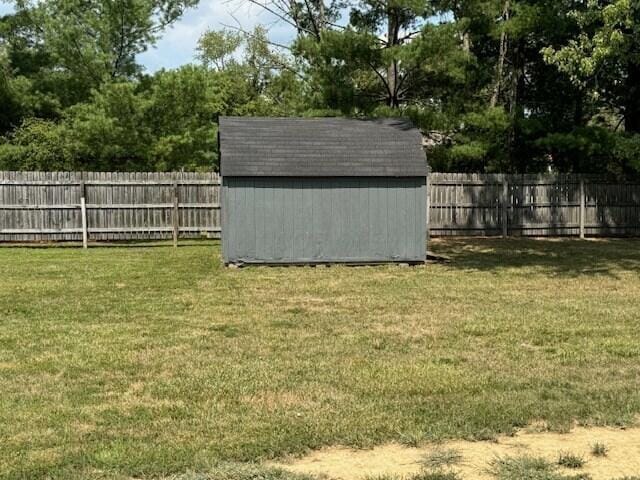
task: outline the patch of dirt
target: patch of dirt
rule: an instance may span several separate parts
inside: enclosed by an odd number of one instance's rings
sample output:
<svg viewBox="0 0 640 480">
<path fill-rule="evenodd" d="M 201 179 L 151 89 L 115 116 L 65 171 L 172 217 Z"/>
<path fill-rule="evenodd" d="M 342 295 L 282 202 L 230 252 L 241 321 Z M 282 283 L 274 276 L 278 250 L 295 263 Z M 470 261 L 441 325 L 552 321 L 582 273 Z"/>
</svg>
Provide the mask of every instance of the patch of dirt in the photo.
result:
<svg viewBox="0 0 640 480">
<path fill-rule="evenodd" d="M 413 448 L 395 444 L 384 445 L 368 450 L 362 450 L 340 447 L 331 447 L 316 451 L 302 458 L 274 463 L 270 465 L 301 474 L 309 474 L 336 480 L 362 480 L 368 477 L 389 476 L 404 477 L 419 473 L 423 468 L 425 458 L 437 451 L 454 450 L 460 454 L 461 460 L 450 469 L 458 472 L 463 480 L 490 480 L 494 478 L 488 471 L 491 461 L 497 457 L 525 455 L 544 458 L 552 462 L 557 462 L 560 452 L 569 452 L 583 457 L 586 462 L 583 468 L 576 470 L 559 469 L 565 474 L 587 473 L 595 480 L 607 480 L 640 474 L 640 428 L 619 429 L 600 427 L 587 428 L 579 427 L 568 433 L 539 432 L 531 433 L 532 428 L 510 436 L 499 437 L 496 441 L 450 441 Z M 604 457 L 597 457 L 591 454 L 592 445 L 597 442 L 606 445 L 608 454 Z"/>
</svg>

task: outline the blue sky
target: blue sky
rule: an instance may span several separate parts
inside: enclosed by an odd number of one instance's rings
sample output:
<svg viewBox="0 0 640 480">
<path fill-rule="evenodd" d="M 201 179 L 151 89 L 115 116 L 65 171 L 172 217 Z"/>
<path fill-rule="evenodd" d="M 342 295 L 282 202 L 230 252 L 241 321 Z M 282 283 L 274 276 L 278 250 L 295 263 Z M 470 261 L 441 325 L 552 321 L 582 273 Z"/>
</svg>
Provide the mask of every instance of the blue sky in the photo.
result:
<svg viewBox="0 0 640 480">
<path fill-rule="evenodd" d="M 151 73 L 162 68 L 172 68 L 193 61 L 197 42 L 201 34 L 208 29 L 218 29 L 223 28 L 223 24 L 237 26 L 236 18 L 241 24 L 242 28 L 249 30 L 258 24 L 264 24 L 269 30 L 269 36 L 271 40 L 281 43 L 288 43 L 294 36 L 293 28 L 281 22 L 275 23 L 276 18 L 268 13 L 244 0 L 201 0 L 198 7 L 190 10 L 175 24 L 165 32 L 161 40 L 153 47 L 138 57 L 139 62 Z M 0 15 L 8 13 L 12 10 L 10 5 L 0 0 Z"/>
<path fill-rule="evenodd" d="M 139 61 L 146 67 L 149 72 L 153 72 L 161 68 L 172 68 L 193 61 L 197 42 L 200 35 L 208 29 L 217 30 L 223 28 L 224 24 L 236 26 L 238 20 L 243 29 L 250 30 L 257 24 L 264 24 L 269 29 L 269 37 L 272 41 L 280 43 L 287 43 L 295 36 L 292 28 L 281 22 L 277 22 L 275 17 L 245 0 L 201 0 L 197 8 L 190 10 L 174 25 L 166 31 L 162 39 L 151 49 L 138 57 Z"/>
<path fill-rule="evenodd" d="M 0 1 L 0 15 L 3 15 L 12 11 L 12 10 L 11 6 L 7 4 Z"/>
</svg>

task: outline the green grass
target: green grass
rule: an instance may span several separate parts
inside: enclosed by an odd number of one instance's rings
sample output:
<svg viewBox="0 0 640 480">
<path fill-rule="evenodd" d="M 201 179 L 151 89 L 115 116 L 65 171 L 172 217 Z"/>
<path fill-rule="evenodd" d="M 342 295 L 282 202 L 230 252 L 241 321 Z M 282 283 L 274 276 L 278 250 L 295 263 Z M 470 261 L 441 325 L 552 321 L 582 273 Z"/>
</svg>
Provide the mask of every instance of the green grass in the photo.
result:
<svg viewBox="0 0 640 480">
<path fill-rule="evenodd" d="M 543 419 L 554 429 L 566 429 L 575 421 L 598 424 L 630 424 L 640 411 L 637 379 L 640 372 L 640 242 L 632 240 L 589 242 L 569 241 L 479 240 L 438 242 L 432 249 L 453 259 L 450 264 L 415 268 L 369 267 L 222 269 L 217 244 L 197 244 L 180 248 L 158 247 L 0 249 L 0 479 L 165 477 L 203 474 L 215 479 L 221 463 L 253 462 L 332 444 L 367 446 L 393 440 L 412 443 L 449 438 L 486 438 Z M 273 472 L 255 478 L 277 478 Z"/>
<path fill-rule="evenodd" d="M 497 458 L 493 460 L 490 473 L 498 480 L 564 480 L 560 475 L 556 473 L 555 465 L 542 458 L 526 456 L 521 457 L 509 457 Z"/>
</svg>

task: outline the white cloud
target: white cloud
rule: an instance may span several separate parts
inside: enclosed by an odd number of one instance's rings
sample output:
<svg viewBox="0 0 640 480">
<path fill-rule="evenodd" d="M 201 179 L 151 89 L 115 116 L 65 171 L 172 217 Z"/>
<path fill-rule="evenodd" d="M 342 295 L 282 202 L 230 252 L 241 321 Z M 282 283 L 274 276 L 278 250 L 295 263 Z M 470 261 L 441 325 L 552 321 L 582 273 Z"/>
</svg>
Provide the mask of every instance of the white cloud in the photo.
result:
<svg viewBox="0 0 640 480">
<path fill-rule="evenodd" d="M 138 61 L 146 67 L 147 72 L 151 73 L 163 68 L 173 68 L 194 61 L 195 49 L 200 35 L 208 29 L 221 29 L 225 25 L 238 26 L 238 21 L 243 29 L 251 30 L 258 24 L 264 25 L 269 31 L 270 40 L 280 43 L 288 43 L 294 36 L 293 29 L 259 7 L 246 0 L 202 0 L 197 8 L 188 11 L 179 21 L 166 31 L 163 37 L 157 42 L 156 46 L 151 48 L 146 52 L 138 56 Z"/>
</svg>

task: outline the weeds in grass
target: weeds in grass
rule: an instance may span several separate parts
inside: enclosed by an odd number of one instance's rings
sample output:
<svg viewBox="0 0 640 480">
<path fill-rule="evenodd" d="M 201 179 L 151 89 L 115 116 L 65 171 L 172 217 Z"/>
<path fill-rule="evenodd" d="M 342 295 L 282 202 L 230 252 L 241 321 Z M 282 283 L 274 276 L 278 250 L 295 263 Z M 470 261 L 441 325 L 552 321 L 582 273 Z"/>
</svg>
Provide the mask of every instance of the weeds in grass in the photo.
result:
<svg viewBox="0 0 640 480">
<path fill-rule="evenodd" d="M 424 471 L 419 473 L 407 476 L 393 475 L 367 476 L 364 480 L 464 480 L 455 472 L 433 471 Z"/>
<path fill-rule="evenodd" d="M 557 463 L 560 466 L 567 468 L 574 469 L 578 469 L 583 467 L 585 463 L 584 458 L 578 455 L 574 454 L 570 452 L 560 452 Z"/>
<path fill-rule="evenodd" d="M 255 464 L 231 463 L 225 463 L 218 466 L 211 471 L 199 473 L 187 473 L 163 478 L 166 480 L 317 480 L 310 476 L 291 473 L 280 469 L 265 468 Z"/>
<path fill-rule="evenodd" d="M 404 446 L 410 448 L 415 448 L 419 447 L 420 443 L 420 442 L 419 438 L 413 435 L 403 435 L 401 434 L 399 439 L 399 443 Z"/>
<path fill-rule="evenodd" d="M 471 436 L 471 440 L 476 441 L 486 441 L 493 442 L 497 441 L 497 437 L 496 433 L 487 429 L 481 429 L 476 432 Z"/>
<path fill-rule="evenodd" d="M 520 457 L 500 457 L 493 460 L 490 464 L 490 473 L 499 480 L 527 479 L 530 480 L 559 480 L 554 465 L 542 458 L 526 456 Z"/>
<path fill-rule="evenodd" d="M 591 450 L 591 454 L 596 457 L 603 457 L 607 456 L 608 451 L 608 447 L 603 443 L 599 442 L 597 442 L 592 445 Z"/>
<path fill-rule="evenodd" d="M 569 475 L 563 475 L 557 471 L 557 466 L 543 458 L 527 456 L 519 457 L 502 457 L 494 459 L 491 464 L 489 473 L 493 475 L 498 480 L 592 480 L 588 474 Z"/>
<path fill-rule="evenodd" d="M 461 462 L 462 458 L 462 454 L 458 450 L 452 449 L 438 449 L 431 452 L 424 457 L 421 463 L 427 468 L 436 469 L 444 467 L 450 467 Z"/>
<path fill-rule="evenodd" d="M 432 472 L 425 471 L 411 477 L 410 480 L 463 480 L 456 472 L 450 471 L 445 472 L 440 470 L 436 471 L 430 471 Z"/>
</svg>

